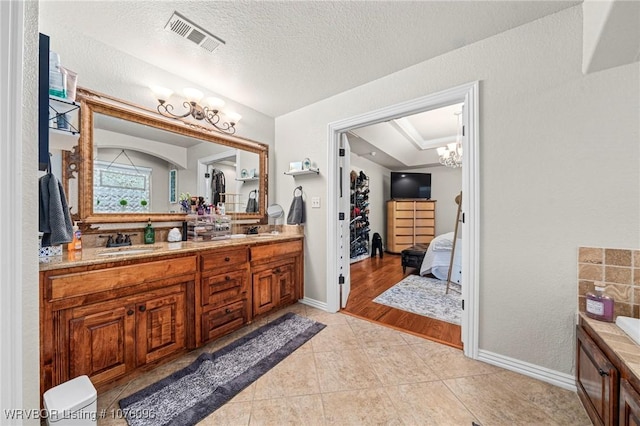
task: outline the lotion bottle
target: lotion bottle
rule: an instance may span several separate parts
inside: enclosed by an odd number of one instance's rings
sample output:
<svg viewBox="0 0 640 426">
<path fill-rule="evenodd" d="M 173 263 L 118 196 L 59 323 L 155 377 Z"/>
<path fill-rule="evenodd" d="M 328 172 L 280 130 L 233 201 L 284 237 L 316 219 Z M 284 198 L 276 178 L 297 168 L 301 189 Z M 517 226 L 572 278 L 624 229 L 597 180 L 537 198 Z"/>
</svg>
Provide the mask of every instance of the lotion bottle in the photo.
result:
<svg viewBox="0 0 640 426">
<path fill-rule="evenodd" d="M 588 317 L 607 322 L 613 322 L 614 304 L 614 299 L 604 294 L 604 288 L 602 287 L 596 286 L 594 291 L 590 291 L 585 294 L 586 300 L 586 314 Z"/>
<path fill-rule="evenodd" d="M 67 250 L 70 252 L 76 250 L 81 250 L 82 248 L 81 237 L 81 232 L 78 227 L 77 222 L 74 222 L 73 231 L 73 238 L 71 242 L 67 244 Z"/>
</svg>

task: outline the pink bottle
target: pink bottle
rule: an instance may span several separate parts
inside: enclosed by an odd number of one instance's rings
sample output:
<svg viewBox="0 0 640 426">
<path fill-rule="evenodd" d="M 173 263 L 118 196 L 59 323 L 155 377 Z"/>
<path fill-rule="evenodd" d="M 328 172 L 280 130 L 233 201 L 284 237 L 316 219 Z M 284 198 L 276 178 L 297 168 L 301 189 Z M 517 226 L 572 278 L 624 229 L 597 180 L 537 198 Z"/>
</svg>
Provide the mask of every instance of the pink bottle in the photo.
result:
<svg viewBox="0 0 640 426">
<path fill-rule="evenodd" d="M 586 293 L 586 314 L 588 317 L 607 322 L 613 322 L 614 304 L 614 300 L 610 297 L 604 294 L 604 287 L 596 287 L 593 292 L 590 291 Z"/>
</svg>

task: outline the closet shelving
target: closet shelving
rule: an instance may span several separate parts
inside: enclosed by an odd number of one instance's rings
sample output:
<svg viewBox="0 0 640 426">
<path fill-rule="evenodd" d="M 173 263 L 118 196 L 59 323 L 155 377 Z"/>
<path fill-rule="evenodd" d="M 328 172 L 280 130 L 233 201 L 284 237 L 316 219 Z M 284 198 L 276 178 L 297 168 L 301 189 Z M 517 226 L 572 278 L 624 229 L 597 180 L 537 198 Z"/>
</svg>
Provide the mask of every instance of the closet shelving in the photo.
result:
<svg viewBox="0 0 640 426">
<path fill-rule="evenodd" d="M 369 212 L 369 179 L 363 171 L 359 172 L 351 171 L 351 203 L 350 226 L 350 263 L 354 263 L 369 257 L 369 235 L 370 231 L 368 218 Z"/>
</svg>

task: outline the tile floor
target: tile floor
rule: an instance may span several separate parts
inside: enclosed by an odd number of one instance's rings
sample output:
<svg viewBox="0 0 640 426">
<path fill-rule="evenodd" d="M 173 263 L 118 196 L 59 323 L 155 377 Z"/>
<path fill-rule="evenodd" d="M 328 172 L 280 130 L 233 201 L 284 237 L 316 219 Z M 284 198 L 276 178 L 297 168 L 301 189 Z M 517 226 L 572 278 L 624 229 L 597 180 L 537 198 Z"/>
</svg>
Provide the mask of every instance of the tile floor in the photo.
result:
<svg viewBox="0 0 640 426">
<path fill-rule="evenodd" d="M 170 363 L 162 366 L 122 386 L 98 395 L 98 411 L 105 410 L 106 416 L 98 421 L 99 425 L 126 425 L 125 421 L 117 418 L 118 400 L 189 364 L 203 351 L 213 351 L 288 311 L 307 316 L 327 325 L 325 329 L 222 407 L 203 420 L 200 425 L 470 425 L 473 421 L 484 426 L 499 425 L 592 425 L 575 393 L 484 363 L 465 358 L 460 350 L 455 349 L 343 314 L 331 314 L 300 304 L 296 304 Z"/>
</svg>

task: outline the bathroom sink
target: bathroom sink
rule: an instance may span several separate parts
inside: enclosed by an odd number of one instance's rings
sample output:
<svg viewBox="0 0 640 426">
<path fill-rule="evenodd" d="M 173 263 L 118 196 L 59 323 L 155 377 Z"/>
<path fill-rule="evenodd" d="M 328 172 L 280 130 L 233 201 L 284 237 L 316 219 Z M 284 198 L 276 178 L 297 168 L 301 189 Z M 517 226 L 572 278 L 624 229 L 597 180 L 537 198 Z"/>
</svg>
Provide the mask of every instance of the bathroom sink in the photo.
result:
<svg viewBox="0 0 640 426">
<path fill-rule="evenodd" d="M 621 316 L 616 317 L 616 325 L 624 331 L 636 344 L 640 345 L 640 319 L 636 318 L 627 317 Z"/>
</svg>

